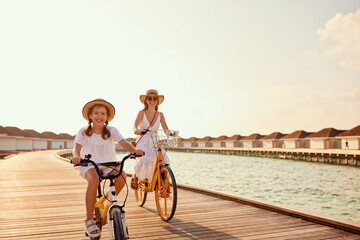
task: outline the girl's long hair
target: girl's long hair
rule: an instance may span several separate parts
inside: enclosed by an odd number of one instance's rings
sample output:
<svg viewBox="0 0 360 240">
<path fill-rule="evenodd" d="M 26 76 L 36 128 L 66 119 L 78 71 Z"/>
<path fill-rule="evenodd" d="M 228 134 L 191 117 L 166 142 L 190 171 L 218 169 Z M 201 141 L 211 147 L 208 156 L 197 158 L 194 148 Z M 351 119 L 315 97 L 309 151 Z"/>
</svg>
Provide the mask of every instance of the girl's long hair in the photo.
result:
<svg viewBox="0 0 360 240">
<path fill-rule="evenodd" d="M 141 110 L 143 111 L 148 109 L 148 105 L 146 101 L 147 97 L 146 96 L 144 103 L 144 108 Z M 159 104 L 158 105 L 159 102 L 159 98 L 157 101 L 156 107 L 155 105 L 155 109 L 157 112 L 158 108 Z"/>
<path fill-rule="evenodd" d="M 111 137 L 111 133 L 110 132 L 107 128 L 108 124 L 108 120 L 107 122 L 106 120 L 105 125 L 103 128 L 102 134 L 102 138 L 105 140 Z M 86 128 L 85 133 L 87 136 L 91 136 L 92 134 L 92 120 L 88 117 L 89 118 L 88 126 Z M 89 116 L 92 112 L 95 106 L 104 106 L 107 112 L 107 116 L 109 116 L 110 112 L 108 108 L 105 105 L 97 104 L 90 108 L 88 112 L 88 116 Z"/>
</svg>

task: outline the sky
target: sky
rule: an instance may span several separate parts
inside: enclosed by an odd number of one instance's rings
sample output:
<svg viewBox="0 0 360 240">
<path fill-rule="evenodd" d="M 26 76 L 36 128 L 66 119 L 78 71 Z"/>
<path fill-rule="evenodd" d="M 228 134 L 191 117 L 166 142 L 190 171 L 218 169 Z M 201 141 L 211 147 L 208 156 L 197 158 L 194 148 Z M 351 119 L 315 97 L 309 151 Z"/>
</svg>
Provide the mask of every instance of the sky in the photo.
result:
<svg viewBox="0 0 360 240">
<path fill-rule="evenodd" d="M 15 126 L 21 129 L 33 129 L 39 132 L 49 131 L 74 135 L 87 123 L 80 113 L 84 104 L 96 98 L 102 98 L 112 103 L 116 109 L 116 114 L 110 125 L 117 127 L 124 137 L 134 137 L 132 129 L 136 116 L 143 106 L 138 97 L 149 89 L 155 89 L 166 98 L 159 108 L 164 115 L 170 129 L 178 130 L 183 138 L 241 134 L 245 136 L 255 133 L 267 135 L 273 132 L 291 133 L 300 129 L 310 132 L 315 132 L 327 127 L 348 130 L 360 124 L 360 0 L 234 0 L 134 1 L 28 0 L 0 0 L 0 126 Z"/>
</svg>

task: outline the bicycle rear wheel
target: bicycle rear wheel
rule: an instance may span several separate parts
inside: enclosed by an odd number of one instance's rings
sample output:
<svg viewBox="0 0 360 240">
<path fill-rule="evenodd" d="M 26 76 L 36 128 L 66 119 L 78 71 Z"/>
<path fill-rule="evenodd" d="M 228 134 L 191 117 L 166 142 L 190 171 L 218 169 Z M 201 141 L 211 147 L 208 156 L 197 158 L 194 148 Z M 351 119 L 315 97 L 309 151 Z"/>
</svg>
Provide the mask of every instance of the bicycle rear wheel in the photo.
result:
<svg viewBox="0 0 360 240">
<path fill-rule="evenodd" d="M 160 181 L 160 190 L 157 183 L 155 189 L 155 199 L 158 212 L 163 221 L 167 221 L 171 220 L 176 210 L 177 200 L 177 187 L 175 178 L 173 173 L 169 166 L 160 166 L 160 172 L 161 178 L 157 180 Z"/>
<path fill-rule="evenodd" d="M 123 224 L 121 218 L 121 214 L 119 209 L 115 209 L 113 213 L 113 230 L 115 238 L 115 240 L 125 240 L 125 237 Z"/>
<path fill-rule="evenodd" d="M 135 194 L 136 200 L 139 206 L 141 207 L 145 204 L 147 197 L 147 192 L 145 192 L 143 187 L 139 185 L 139 187 L 135 190 Z"/>
</svg>

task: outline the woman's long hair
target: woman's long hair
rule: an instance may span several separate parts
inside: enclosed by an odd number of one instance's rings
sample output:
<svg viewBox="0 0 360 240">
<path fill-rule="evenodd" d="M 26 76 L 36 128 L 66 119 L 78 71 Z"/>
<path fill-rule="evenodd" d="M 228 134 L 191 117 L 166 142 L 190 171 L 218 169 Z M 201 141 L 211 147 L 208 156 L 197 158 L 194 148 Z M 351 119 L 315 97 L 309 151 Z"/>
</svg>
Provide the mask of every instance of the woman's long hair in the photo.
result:
<svg viewBox="0 0 360 240">
<path fill-rule="evenodd" d="M 148 109 L 148 105 L 146 101 L 147 97 L 146 98 L 144 102 L 144 107 L 142 111 L 147 110 Z M 158 105 L 159 101 L 159 98 L 157 101 L 156 107 L 155 105 L 155 109 L 157 112 L 158 108 L 159 104 Z"/>
<path fill-rule="evenodd" d="M 107 129 L 108 121 L 106 121 L 102 133 L 102 138 L 105 140 L 111 137 L 111 134 L 109 130 Z M 88 118 L 89 118 L 88 126 L 86 128 L 85 133 L 87 136 L 91 136 L 92 134 L 92 121 L 89 116 Z M 104 106 L 107 112 L 107 116 L 109 117 L 110 112 L 108 108 L 105 105 L 97 104 L 90 108 L 88 112 L 88 116 L 91 115 L 93 110 L 95 106 Z"/>
</svg>

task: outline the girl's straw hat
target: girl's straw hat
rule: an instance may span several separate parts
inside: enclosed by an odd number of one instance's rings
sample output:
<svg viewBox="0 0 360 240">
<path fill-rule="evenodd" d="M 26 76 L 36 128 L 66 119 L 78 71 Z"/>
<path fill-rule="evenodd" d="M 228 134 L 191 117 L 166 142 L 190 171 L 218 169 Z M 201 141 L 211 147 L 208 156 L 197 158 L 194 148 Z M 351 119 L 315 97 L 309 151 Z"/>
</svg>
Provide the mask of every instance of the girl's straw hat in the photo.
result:
<svg viewBox="0 0 360 240">
<path fill-rule="evenodd" d="M 158 91 L 153 89 L 151 89 L 147 91 L 146 94 L 147 95 L 140 95 L 140 100 L 142 103 L 146 103 L 145 102 L 146 97 L 150 95 L 154 95 L 158 97 L 158 105 L 160 105 L 164 100 L 164 96 L 162 95 L 158 95 Z"/>
<path fill-rule="evenodd" d="M 89 116 L 88 118 L 89 113 L 89 109 L 95 105 L 103 105 L 107 107 L 109 111 L 109 117 L 108 115 L 107 121 L 110 122 L 113 118 L 115 114 L 115 110 L 114 106 L 110 103 L 106 101 L 103 99 L 98 98 L 98 99 L 93 100 L 85 104 L 82 111 L 83 116 L 88 122 L 89 120 Z"/>
</svg>

